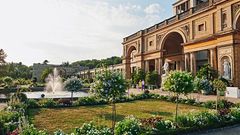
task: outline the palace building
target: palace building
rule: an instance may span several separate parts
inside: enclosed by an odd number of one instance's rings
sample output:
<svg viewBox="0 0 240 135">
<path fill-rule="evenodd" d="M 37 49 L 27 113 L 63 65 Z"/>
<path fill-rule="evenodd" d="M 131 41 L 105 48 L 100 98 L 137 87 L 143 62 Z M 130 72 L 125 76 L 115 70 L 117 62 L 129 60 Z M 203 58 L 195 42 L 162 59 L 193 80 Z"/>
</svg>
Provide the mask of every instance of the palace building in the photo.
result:
<svg viewBox="0 0 240 135">
<path fill-rule="evenodd" d="M 168 62 L 170 70 L 175 70 L 188 71 L 194 74 L 205 64 L 210 64 L 214 69 L 218 70 L 220 74 L 233 83 L 234 86 L 240 87 L 240 0 L 178 0 L 173 6 L 174 16 L 148 28 L 139 31 L 123 39 L 123 67 L 126 78 L 130 78 L 133 72 L 138 69 L 143 69 L 146 71 L 157 71 L 161 76 L 162 72 L 162 68 L 165 62 Z"/>
<path fill-rule="evenodd" d="M 160 77 L 163 73 L 163 66 L 166 61 L 169 65 L 170 70 L 176 70 L 192 72 L 195 75 L 198 70 L 205 64 L 210 64 L 215 69 L 225 78 L 232 82 L 235 87 L 240 87 L 240 0 L 178 0 L 173 5 L 174 16 L 146 29 L 140 30 L 133 34 L 124 38 L 123 41 L 123 64 L 116 67 L 124 74 L 127 79 L 131 79 L 131 74 L 139 69 L 142 69 L 146 71 L 157 71 Z"/>
</svg>

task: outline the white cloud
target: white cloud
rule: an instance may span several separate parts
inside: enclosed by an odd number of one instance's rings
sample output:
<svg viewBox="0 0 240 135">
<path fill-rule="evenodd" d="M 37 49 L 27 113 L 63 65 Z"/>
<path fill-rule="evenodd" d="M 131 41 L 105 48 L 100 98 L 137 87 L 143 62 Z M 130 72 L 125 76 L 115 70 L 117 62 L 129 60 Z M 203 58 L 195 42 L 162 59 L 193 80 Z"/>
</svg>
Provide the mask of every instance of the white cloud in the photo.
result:
<svg viewBox="0 0 240 135">
<path fill-rule="evenodd" d="M 155 3 L 153 4 L 151 4 L 144 9 L 145 13 L 148 14 L 159 14 L 165 10 L 159 5 L 161 4 Z"/>
<path fill-rule="evenodd" d="M 21 61 L 29 65 L 35 62 L 42 62 L 45 58 L 54 63 L 60 63 L 63 61 L 74 61 L 82 59 L 101 58 L 107 57 L 115 55 L 122 56 L 122 38 L 141 29 L 158 22 L 161 19 L 160 14 L 155 14 L 163 9 L 154 4 L 150 5 L 146 8 L 143 7 L 137 4 L 129 4 L 131 3 L 114 5 L 107 2 L 96 0 L 20 0 L 2 0 L 0 3 L 0 40 L 1 48 L 5 49 L 8 55 L 7 61 Z"/>
</svg>

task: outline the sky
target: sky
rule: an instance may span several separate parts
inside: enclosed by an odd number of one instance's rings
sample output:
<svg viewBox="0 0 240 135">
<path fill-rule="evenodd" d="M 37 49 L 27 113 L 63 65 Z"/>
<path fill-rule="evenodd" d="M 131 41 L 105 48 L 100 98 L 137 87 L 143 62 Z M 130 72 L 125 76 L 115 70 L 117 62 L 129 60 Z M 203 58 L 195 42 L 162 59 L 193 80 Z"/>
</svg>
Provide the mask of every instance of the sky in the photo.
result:
<svg viewBox="0 0 240 135">
<path fill-rule="evenodd" d="M 122 44 L 123 38 L 145 28 L 160 22 L 172 16 L 172 4 L 177 0 L 0 0 L 0 47 L 8 54 L 7 62 L 23 62 L 24 64 L 31 65 L 34 63 L 42 63 L 45 59 L 49 61 L 53 64 L 60 64 L 63 62 L 71 62 L 88 59 L 100 59 L 115 56 L 122 56 Z"/>
</svg>

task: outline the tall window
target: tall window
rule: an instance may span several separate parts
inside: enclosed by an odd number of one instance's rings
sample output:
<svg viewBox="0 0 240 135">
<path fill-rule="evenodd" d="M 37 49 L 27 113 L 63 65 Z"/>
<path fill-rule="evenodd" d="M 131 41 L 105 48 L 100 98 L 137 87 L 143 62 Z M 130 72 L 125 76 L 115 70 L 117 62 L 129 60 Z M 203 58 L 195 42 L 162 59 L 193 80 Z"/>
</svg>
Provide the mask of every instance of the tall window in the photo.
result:
<svg viewBox="0 0 240 135">
<path fill-rule="evenodd" d="M 196 62 L 197 70 L 198 72 L 201 68 L 202 67 L 207 64 L 209 64 L 209 51 L 207 50 L 203 50 L 205 51 L 200 51 L 196 53 Z"/>
</svg>

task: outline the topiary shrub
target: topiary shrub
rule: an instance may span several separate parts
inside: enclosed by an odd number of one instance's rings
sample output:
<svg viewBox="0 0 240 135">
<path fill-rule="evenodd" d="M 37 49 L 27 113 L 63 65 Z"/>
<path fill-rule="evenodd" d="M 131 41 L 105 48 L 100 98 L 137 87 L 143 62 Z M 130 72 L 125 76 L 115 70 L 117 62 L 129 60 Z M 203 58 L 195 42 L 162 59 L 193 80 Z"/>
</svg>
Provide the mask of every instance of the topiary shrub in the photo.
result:
<svg viewBox="0 0 240 135">
<path fill-rule="evenodd" d="M 139 135 L 141 132 L 141 125 L 140 121 L 132 116 L 130 116 L 121 121 L 117 123 L 117 124 L 114 131 L 115 135 Z"/>
<path fill-rule="evenodd" d="M 57 103 L 52 99 L 43 99 L 38 102 L 41 107 L 50 108 L 52 108 L 57 107 Z"/>
</svg>

